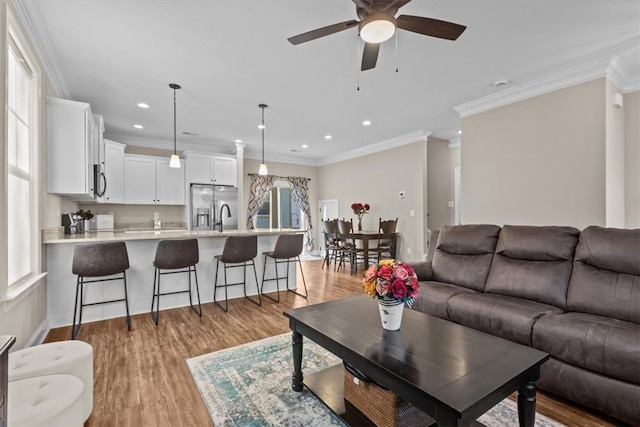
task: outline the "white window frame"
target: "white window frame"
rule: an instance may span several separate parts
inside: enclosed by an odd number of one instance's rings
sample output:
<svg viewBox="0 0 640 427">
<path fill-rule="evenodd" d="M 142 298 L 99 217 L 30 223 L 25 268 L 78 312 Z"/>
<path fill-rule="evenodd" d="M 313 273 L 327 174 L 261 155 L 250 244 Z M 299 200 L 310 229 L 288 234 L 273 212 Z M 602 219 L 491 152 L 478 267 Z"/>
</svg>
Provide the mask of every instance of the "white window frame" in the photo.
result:
<svg viewBox="0 0 640 427">
<path fill-rule="evenodd" d="M 30 230 L 31 238 L 30 247 L 31 273 L 14 283 L 8 283 L 8 178 L 9 174 L 8 161 L 8 119 L 9 115 L 7 87 L 5 83 L 5 95 L 3 101 L 5 108 L 4 120 L 3 151 L 0 157 L 2 164 L 0 168 L 2 175 L 0 182 L 4 191 L 2 193 L 2 211 L 0 211 L 0 234 L 2 238 L 3 252 L 0 262 L 0 300 L 4 302 L 15 300 L 39 283 L 46 273 L 42 273 L 41 257 L 40 204 L 40 157 L 41 123 L 42 97 L 41 70 L 36 60 L 37 56 L 30 50 L 28 39 L 23 32 L 18 20 L 7 3 L 6 6 L 5 44 L 4 48 L 5 56 L 5 82 L 8 76 L 8 58 L 11 39 L 32 72 L 30 95 L 29 127 L 30 161 L 29 175 L 30 181 L 30 201 L 31 207 Z"/>
<path fill-rule="evenodd" d="M 275 180 L 272 185 L 271 189 L 269 191 L 269 201 L 270 205 L 269 210 L 269 224 L 270 226 L 273 220 L 274 210 L 273 208 L 275 204 L 278 204 L 278 229 L 282 229 L 282 219 L 279 210 L 280 193 L 283 188 L 289 190 L 293 192 L 291 184 L 287 181 L 281 180 Z M 301 212 L 300 217 L 300 230 L 306 230 L 306 226 L 305 222 L 306 218 L 303 212 Z M 277 196 L 274 198 L 272 190 L 273 188 L 277 188 Z M 257 227 L 257 219 L 256 221 L 256 229 L 269 229 L 272 227 Z M 291 195 L 293 202 L 293 194 L 292 197 Z"/>
</svg>

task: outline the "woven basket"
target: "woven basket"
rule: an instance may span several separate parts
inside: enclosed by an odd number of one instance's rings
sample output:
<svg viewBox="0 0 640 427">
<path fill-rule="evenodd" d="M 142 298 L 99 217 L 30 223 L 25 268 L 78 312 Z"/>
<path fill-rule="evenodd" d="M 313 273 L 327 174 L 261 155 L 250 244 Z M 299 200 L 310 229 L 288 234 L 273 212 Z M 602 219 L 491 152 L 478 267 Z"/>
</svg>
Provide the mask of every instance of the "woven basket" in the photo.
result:
<svg viewBox="0 0 640 427">
<path fill-rule="evenodd" d="M 400 398 L 390 391 L 384 389 L 373 383 L 369 383 L 362 381 L 354 382 L 354 376 L 346 370 L 344 372 L 344 398 L 348 401 L 374 423 L 377 427 L 420 426 L 427 426 L 436 422 L 431 417 L 408 402 Z"/>
</svg>

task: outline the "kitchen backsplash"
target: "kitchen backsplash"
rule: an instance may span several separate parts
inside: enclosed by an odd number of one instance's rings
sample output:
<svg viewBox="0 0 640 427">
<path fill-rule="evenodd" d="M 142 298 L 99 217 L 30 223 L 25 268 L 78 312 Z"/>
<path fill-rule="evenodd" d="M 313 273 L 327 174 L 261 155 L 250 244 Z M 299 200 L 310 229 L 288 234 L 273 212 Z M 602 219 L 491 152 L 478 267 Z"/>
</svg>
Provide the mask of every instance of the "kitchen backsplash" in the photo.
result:
<svg viewBox="0 0 640 427">
<path fill-rule="evenodd" d="M 153 228 L 153 217 L 155 212 L 159 212 L 159 217 L 162 222 L 162 228 L 173 227 L 186 227 L 184 216 L 184 206 L 150 205 L 131 205 L 109 204 L 83 204 L 79 207 L 85 211 L 90 210 L 92 214 L 111 213 L 114 215 L 114 228 L 118 229 L 127 228 Z"/>
</svg>

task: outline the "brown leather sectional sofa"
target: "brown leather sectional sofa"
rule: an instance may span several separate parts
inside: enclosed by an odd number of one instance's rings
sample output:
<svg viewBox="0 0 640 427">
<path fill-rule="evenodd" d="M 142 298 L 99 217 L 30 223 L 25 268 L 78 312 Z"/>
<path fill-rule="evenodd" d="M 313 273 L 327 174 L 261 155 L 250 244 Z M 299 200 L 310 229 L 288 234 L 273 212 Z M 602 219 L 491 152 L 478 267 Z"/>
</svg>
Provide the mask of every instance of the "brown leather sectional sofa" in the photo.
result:
<svg viewBox="0 0 640 427">
<path fill-rule="evenodd" d="M 525 226 L 464 225 L 444 227 L 440 234 L 432 263 L 413 263 L 421 283 L 420 294 L 412 309 L 417 310 L 547 352 L 552 357 L 542 367 L 539 388 L 634 425 L 640 424 L 640 229 L 616 229 L 591 226 L 582 231 L 571 227 L 547 226 L 543 227 Z"/>
</svg>

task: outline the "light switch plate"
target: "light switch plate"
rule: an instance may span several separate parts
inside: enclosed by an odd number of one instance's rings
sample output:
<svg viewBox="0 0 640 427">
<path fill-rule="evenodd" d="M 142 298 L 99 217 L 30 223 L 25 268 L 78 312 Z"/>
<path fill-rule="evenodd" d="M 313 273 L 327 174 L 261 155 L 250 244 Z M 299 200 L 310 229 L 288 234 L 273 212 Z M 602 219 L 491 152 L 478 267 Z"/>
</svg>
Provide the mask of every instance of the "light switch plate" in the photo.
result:
<svg viewBox="0 0 640 427">
<path fill-rule="evenodd" d="M 448 208 L 454 208 L 454 201 L 448 201 Z"/>
</svg>

